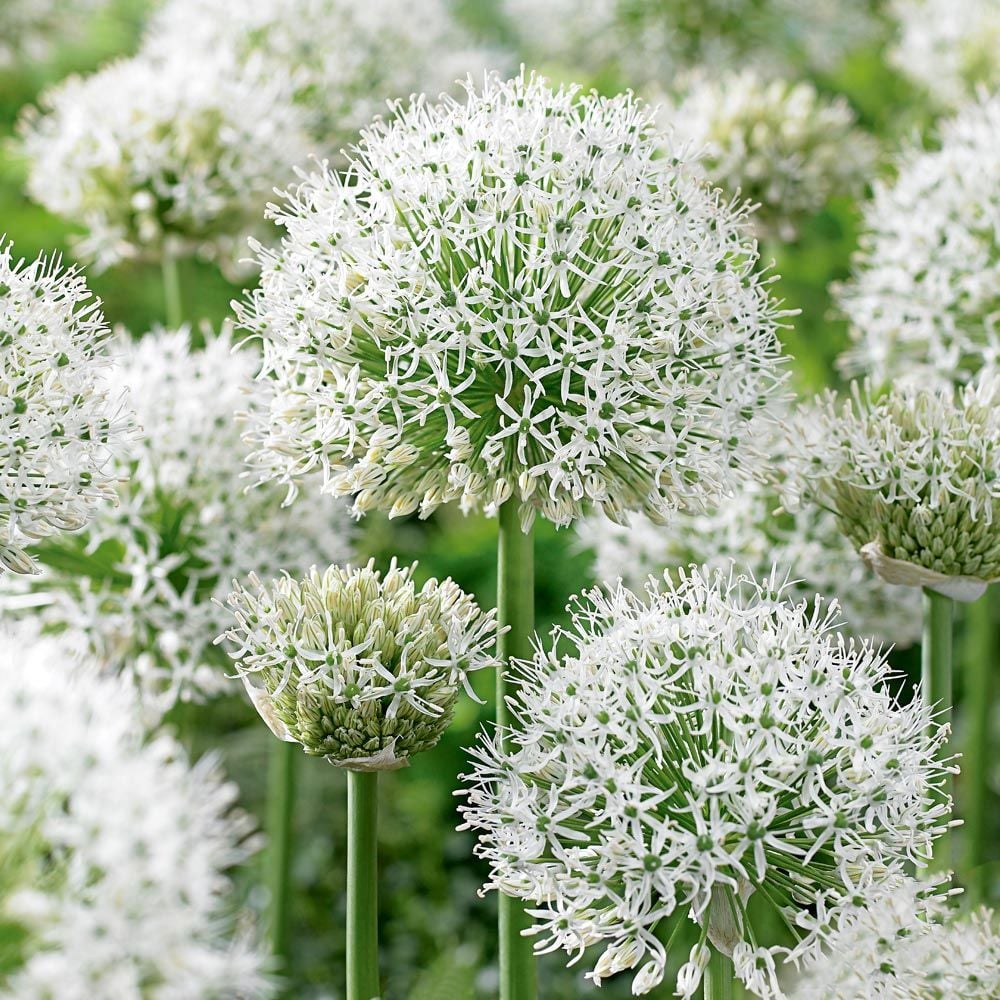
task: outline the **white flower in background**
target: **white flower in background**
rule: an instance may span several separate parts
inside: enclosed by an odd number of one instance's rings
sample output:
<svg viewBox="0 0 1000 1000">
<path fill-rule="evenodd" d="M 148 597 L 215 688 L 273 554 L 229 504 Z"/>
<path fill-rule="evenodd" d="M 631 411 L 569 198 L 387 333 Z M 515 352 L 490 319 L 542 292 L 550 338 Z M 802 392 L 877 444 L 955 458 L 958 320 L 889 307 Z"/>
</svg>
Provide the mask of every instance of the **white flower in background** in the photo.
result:
<svg viewBox="0 0 1000 1000">
<path fill-rule="evenodd" d="M 475 601 L 450 580 L 428 580 L 419 590 L 412 578 L 413 567 L 399 568 L 394 561 L 383 577 L 372 561 L 362 568 L 332 566 L 322 572 L 313 569 L 300 581 L 286 575 L 265 585 L 252 574 L 249 589 L 239 586 L 227 599 L 237 623 L 219 639 L 228 641 L 240 675 L 255 705 L 273 733 L 285 741 L 299 743 L 307 754 L 321 756 L 334 765 L 362 771 L 391 770 L 407 765 L 412 756 L 434 746 L 450 723 L 457 699 L 469 671 L 498 665 L 491 652 L 497 638 L 496 612 L 481 612 Z"/>
<path fill-rule="evenodd" d="M 881 31 L 871 0 L 709 0 L 693 3 L 640 0 L 501 0 L 503 12 L 522 49 L 534 65 L 583 71 L 634 86 L 664 85 L 676 72 L 702 63 L 717 71 L 749 63 L 786 71 L 805 65 L 820 70 L 833 70 L 848 52 L 880 37 Z"/>
<path fill-rule="evenodd" d="M 936 106 L 957 107 L 974 94 L 980 84 L 995 90 L 1000 84 L 1000 0 L 894 0 L 891 9 L 898 23 L 898 38 L 889 51 L 890 63 L 924 89 Z"/>
<path fill-rule="evenodd" d="M 933 838 L 947 824 L 950 806 L 935 799 L 943 769 L 932 757 L 946 735 L 920 703 L 898 704 L 887 688 L 892 676 L 883 652 L 835 636 L 836 610 L 817 603 L 788 604 L 777 576 L 760 582 L 692 568 L 672 586 L 649 581 L 643 597 L 622 588 L 590 591 L 570 607 L 572 626 L 554 631 L 552 651 L 539 648 L 532 662 L 518 665 L 519 688 L 511 703 L 519 724 L 509 734 L 480 737 L 463 808 L 465 827 L 480 831 L 478 853 L 492 865 L 489 886 L 527 901 L 540 951 L 563 949 L 579 958 L 591 944 L 607 948 L 589 976 L 597 982 L 621 970 L 634 972 L 633 992 L 649 993 L 664 977 L 668 954 L 657 927 L 692 917 L 701 927 L 700 940 L 678 978 L 678 996 L 695 996 L 711 946 L 734 958 L 737 973 L 762 997 L 778 996 L 774 958 L 785 950 L 756 941 L 744 904 L 755 893 L 780 911 L 799 939 L 791 955 L 810 956 L 840 908 L 875 885 L 898 880 L 909 862 L 925 862 Z"/>
<path fill-rule="evenodd" d="M 368 0 L 246 0 L 236 5 L 227 0 L 167 0 L 148 28 L 143 46 L 147 52 L 166 54 L 178 48 L 230 51 L 238 62 L 257 59 L 265 72 L 294 79 L 296 101 L 305 113 L 311 132 L 327 155 L 336 155 L 376 114 L 385 113 L 387 100 L 404 99 L 417 92 L 436 94 L 452 88 L 469 74 L 480 78 L 486 69 L 501 69 L 510 57 L 480 47 L 456 20 L 447 0 Z"/>
<path fill-rule="evenodd" d="M 211 756 L 191 766 L 176 739 L 165 734 L 146 738 L 134 693 L 116 678 L 100 677 L 94 664 L 77 659 L 63 643 L 18 632 L 0 636 L 0 782 L 5 790 L 0 807 L 0 839 L 5 863 L 0 888 L 0 919 L 5 929 L 4 963 L 0 975 L 0 997 L 21 1000 L 111 998 L 118 1000 L 245 1000 L 273 995 L 262 954 L 245 932 L 232 927 L 233 898 L 227 872 L 256 850 L 252 819 L 235 809 L 236 792 Z"/>
<path fill-rule="evenodd" d="M 260 229 L 260 217 L 275 186 L 290 176 L 294 165 L 306 160 L 311 149 L 301 116 L 292 102 L 292 79 L 263 69 L 257 61 L 240 66 L 223 48 L 209 54 L 180 46 L 163 58 L 142 56 L 116 61 L 87 77 L 72 76 L 42 94 L 39 108 L 26 108 L 18 127 L 29 166 L 28 193 L 48 209 L 87 229 L 78 249 L 104 267 L 123 259 L 151 259 L 195 253 L 224 260 L 245 252 L 247 232 Z"/>
<path fill-rule="evenodd" d="M 12 244 L 0 242 L 0 572 L 33 573 L 37 567 L 26 550 L 45 537 L 82 528 L 101 508 L 114 502 L 116 470 L 111 459 L 123 448 L 130 425 L 104 381 L 107 363 L 99 351 L 108 332 L 98 299 L 93 298 L 84 279 L 75 269 L 61 270 L 59 260 L 40 257 L 30 264 L 12 258 Z"/>
<path fill-rule="evenodd" d="M 696 507 L 728 494 L 755 466 L 746 442 L 754 419 L 767 414 L 784 373 L 775 332 L 782 316 L 758 273 L 756 247 L 746 234 L 745 211 L 709 189 L 682 161 L 658 156 L 664 141 L 645 106 L 628 95 L 608 99 L 523 76 L 506 83 L 493 76 L 465 102 L 416 103 L 365 132 L 345 176 L 326 170 L 306 177 L 276 216 L 287 231 L 279 250 L 260 250 L 262 281 L 241 316 L 265 344 L 264 376 L 256 402 L 256 463 L 262 476 L 295 485 L 300 476 L 321 468 L 329 493 L 355 496 L 355 512 L 380 507 L 393 515 L 428 514 L 447 501 L 490 513 L 512 496 L 526 525 L 537 515 L 568 524 L 592 501 L 618 519 L 631 508 L 662 520 L 679 507 Z"/>
<path fill-rule="evenodd" d="M 668 525 L 657 525 L 642 516 L 635 516 L 627 526 L 617 525 L 596 513 L 579 522 L 577 530 L 581 543 L 593 551 L 595 578 L 609 582 L 621 578 L 628 588 L 641 589 L 649 575 L 661 576 L 666 569 L 674 572 L 695 563 L 724 571 L 734 566 L 757 579 L 764 579 L 775 565 L 788 568 L 791 580 L 784 594 L 792 602 L 819 597 L 838 600 L 847 632 L 903 647 L 919 641 L 921 633 L 921 598 L 916 589 L 886 585 L 858 559 L 831 512 L 811 504 L 790 512 L 782 510 L 782 498 L 777 489 L 750 482 L 737 495 L 712 512 L 680 515 Z"/>
<path fill-rule="evenodd" d="M 1000 938 L 995 915 L 984 908 L 962 918 L 956 918 L 942 898 L 926 896 L 926 883 L 908 880 L 894 890 L 841 917 L 838 929 L 826 940 L 826 953 L 811 963 L 789 993 L 790 1000 L 842 1000 L 847 997 L 863 1000 L 940 1000 L 960 997 L 969 1000 L 995 1000 L 1000 994 Z"/>
<path fill-rule="evenodd" d="M 38 608 L 29 609 L 50 627 L 84 634 L 92 653 L 109 671 L 125 673 L 137 683 L 148 711 L 155 717 L 180 700 L 199 700 L 232 688 L 226 677 L 226 659 L 212 645 L 229 618 L 213 601 L 226 598 L 233 578 L 256 570 L 271 575 L 282 571 L 303 572 L 317 560 L 349 559 L 353 532 L 346 507 L 315 490 L 306 492 L 292 508 L 281 508 L 283 493 L 277 486 L 245 492 L 241 428 L 235 418 L 260 359 L 253 350 L 234 351 L 229 333 L 209 337 L 204 349 L 191 350 L 188 330 L 152 332 L 136 342 L 122 336 L 113 349 L 112 385 L 128 392 L 143 432 L 118 467 L 128 482 L 120 488 L 121 506 L 97 517 L 87 531 L 64 541 L 50 541 L 38 555 L 44 571 L 30 582 Z M 0 594 L 0 606 L 12 610 L 25 605 L 23 585 Z"/>
<path fill-rule="evenodd" d="M 0 69 L 23 66 L 28 63 L 46 59 L 57 45 L 71 39 L 85 27 L 88 19 L 100 8 L 107 5 L 108 0 L 4 0 L 0 7 Z"/>
<path fill-rule="evenodd" d="M 875 572 L 890 583 L 929 587 L 960 600 L 974 600 L 1000 572 L 1000 372 L 990 368 L 962 388 L 902 386 L 879 397 L 853 383 L 851 397 L 841 401 L 829 392 L 809 415 L 791 428 L 791 442 L 802 458 L 801 476 L 795 484 L 806 500 L 832 510 L 842 531 Z"/>
<path fill-rule="evenodd" d="M 677 82 L 678 97 L 661 108 L 660 120 L 671 129 L 676 142 L 689 142 L 709 180 L 731 194 L 738 194 L 759 206 L 752 215 L 753 226 L 761 238 L 793 240 L 802 219 L 820 211 L 832 197 L 860 193 L 873 170 L 877 151 L 873 140 L 857 128 L 857 121 L 845 98 L 823 98 L 811 83 L 772 79 L 752 68 L 720 75 L 701 70 Z"/>
<path fill-rule="evenodd" d="M 939 148 L 912 148 L 902 156 L 895 180 L 876 182 L 874 196 L 865 211 L 860 251 L 855 256 L 852 278 L 836 290 L 840 307 L 848 319 L 854 345 L 842 359 L 847 372 L 869 374 L 878 383 L 912 377 L 963 381 L 983 364 L 1000 360 L 1000 173 L 997 169 L 997 150 L 1000 146 L 1000 95 L 970 103 L 957 117 L 941 125 Z"/>
</svg>

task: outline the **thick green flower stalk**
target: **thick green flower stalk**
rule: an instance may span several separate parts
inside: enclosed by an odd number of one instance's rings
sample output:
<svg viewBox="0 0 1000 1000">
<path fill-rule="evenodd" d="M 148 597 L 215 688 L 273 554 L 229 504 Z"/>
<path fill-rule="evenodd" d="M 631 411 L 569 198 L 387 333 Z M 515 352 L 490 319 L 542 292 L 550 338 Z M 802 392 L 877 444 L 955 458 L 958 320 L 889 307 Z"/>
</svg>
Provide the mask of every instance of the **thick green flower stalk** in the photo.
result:
<svg viewBox="0 0 1000 1000">
<path fill-rule="evenodd" d="M 361 568 L 333 566 L 322 572 L 314 569 L 302 581 L 286 576 L 266 585 L 251 575 L 249 588 L 237 587 L 228 600 L 237 623 L 220 640 L 227 640 L 238 671 L 264 721 L 279 739 L 300 745 L 305 753 L 349 770 L 347 1000 L 370 1000 L 380 994 L 377 958 L 376 842 L 378 773 L 406 766 L 414 755 L 435 746 L 451 719 L 457 699 L 469 671 L 495 665 L 496 614 L 484 612 L 450 580 L 430 580 L 418 589 L 410 569 L 392 565 L 384 577 L 371 563 Z"/>
</svg>

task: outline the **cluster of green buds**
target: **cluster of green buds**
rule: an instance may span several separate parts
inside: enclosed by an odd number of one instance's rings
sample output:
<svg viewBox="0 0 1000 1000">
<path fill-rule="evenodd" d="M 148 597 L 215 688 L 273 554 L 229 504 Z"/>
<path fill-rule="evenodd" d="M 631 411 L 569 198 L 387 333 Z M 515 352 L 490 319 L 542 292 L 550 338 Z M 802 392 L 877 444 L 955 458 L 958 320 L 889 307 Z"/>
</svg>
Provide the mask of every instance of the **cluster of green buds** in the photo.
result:
<svg viewBox="0 0 1000 1000">
<path fill-rule="evenodd" d="M 267 585 L 251 574 L 249 589 L 237 585 L 227 601 L 237 621 L 218 641 L 229 640 L 238 671 L 258 711 L 278 738 L 301 744 L 306 753 L 354 771 L 392 770 L 406 765 L 412 756 L 435 745 L 450 722 L 459 693 L 469 671 L 497 664 L 492 654 L 497 632 L 495 611 L 485 612 L 452 581 L 428 580 L 419 590 L 413 579 L 413 567 L 398 567 L 394 560 L 384 577 L 371 561 L 363 568 L 332 566 L 322 572 L 314 568 L 301 581 L 285 576 Z"/>
</svg>

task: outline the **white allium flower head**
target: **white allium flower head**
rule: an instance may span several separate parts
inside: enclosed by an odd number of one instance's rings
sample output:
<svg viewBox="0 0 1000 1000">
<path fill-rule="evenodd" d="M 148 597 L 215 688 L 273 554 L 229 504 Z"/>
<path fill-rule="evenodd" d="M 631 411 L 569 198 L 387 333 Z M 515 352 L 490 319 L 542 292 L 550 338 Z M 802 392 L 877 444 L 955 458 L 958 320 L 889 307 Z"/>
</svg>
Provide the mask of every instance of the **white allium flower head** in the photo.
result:
<svg viewBox="0 0 1000 1000">
<path fill-rule="evenodd" d="M 237 622 L 219 641 L 227 640 L 238 671 L 257 709 L 276 737 L 300 744 L 308 755 L 321 756 L 334 765 L 358 771 L 392 770 L 407 765 L 412 756 L 434 746 L 450 722 L 457 699 L 469 671 L 497 665 L 491 651 L 498 633 L 495 612 L 484 612 L 452 581 L 431 579 L 418 589 L 412 577 L 413 567 L 398 567 L 394 561 L 384 576 L 371 562 L 359 568 L 332 566 L 322 572 L 314 568 L 300 581 L 287 575 L 266 585 L 251 574 L 249 589 L 235 583 L 228 602 Z"/>
<path fill-rule="evenodd" d="M 69 39 L 84 27 L 89 16 L 106 4 L 109 0 L 5 0 L 0 7 L 0 69 L 19 66 L 47 58 L 58 44 Z"/>
<path fill-rule="evenodd" d="M 597 982 L 622 969 L 640 970 L 632 991 L 645 994 L 664 978 L 668 952 L 656 932 L 662 921 L 690 917 L 701 926 L 700 941 L 677 981 L 678 996 L 695 996 L 711 946 L 735 958 L 737 970 L 765 997 L 778 996 L 773 974 L 763 984 L 758 973 L 782 951 L 757 942 L 746 919 L 745 902 L 755 892 L 781 911 L 800 939 L 791 955 L 812 954 L 819 936 L 816 914 L 834 911 L 871 885 L 898 878 L 908 862 L 925 862 L 933 837 L 947 825 L 950 806 L 936 800 L 944 767 L 933 759 L 946 734 L 919 702 L 902 705 L 887 691 L 890 670 L 880 650 L 833 635 L 837 610 L 805 602 L 789 605 L 775 576 L 755 586 L 747 579 L 692 568 L 670 586 L 650 580 L 642 597 L 622 588 L 590 591 L 571 606 L 572 626 L 553 632 L 554 647 L 519 665 L 519 690 L 510 702 L 519 724 L 508 733 L 480 737 L 463 812 L 466 827 L 480 831 L 479 854 L 492 865 L 489 887 L 527 900 L 539 952 L 562 948 L 579 958 L 588 946 L 602 942 L 606 949 L 589 976 Z"/>
<path fill-rule="evenodd" d="M 890 63 L 924 89 L 935 104 L 956 107 L 972 96 L 980 85 L 995 90 L 1000 84 L 1000 0 L 893 0 L 892 11 L 898 23 L 898 38 L 889 52 Z"/>
<path fill-rule="evenodd" d="M 229 332 L 208 336 L 203 349 L 191 349 L 189 330 L 155 330 L 136 342 L 123 335 L 112 346 L 111 386 L 128 392 L 143 433 L 123 454 L 118 467 L 122 480 L 119 509 L 100 513 L 85 533 L 45 544 L 37 557 L 44 570 L 30 585 L 42 607 L 29 609 L 50 627 L 80 633 L 107 671 L 125 674 L 136 683 L 151 719 L 170 709 L 177 701 L 201 700 L 232 688 L 226 677 L 227 660 L 212 645 L 229 618 L 215 602 L 225 599 L 232 579 L 255 570 L 272 575 L 283 569 L 303 573 L 319 558 L 332 561 L 350 559 L 354 526 L 345 505 L 308 489 L 292 508 L 281 508 L 282 490 L 273 486 L 246 492 L 240 425 L 236 417 L 260 360 L 255 350 L 236 350 Z M 0 609 L 24 606 L 24 585 L 0 593 Z"/>
<path fill-rule="evenodd" d="M 753 421 L 765 415 L 784 374 L 775 332 L 782 316 L 757 270 L 757 252 L 745 229 L 745 209 L 722 199 L 679 160 L 659 157 L 663 141 L 646 106 L 629 95 L 608 99 L 523 74 L 509 83 L 492 76 L 464 102 L 418 100 L 366 131 L 345 175 L 325 169 L 306 178 L 275 216 L 288 232 L 278 250 L 261 249 L 262 282 L 242 312 L 243 323 L 264 340 L 265 361 L 258 399 L 255 462 L 262 476 L 294 485 L 303 473 L 322 468 L 328 492 L 354 495 L 354 510 L 426 515 L 449 500 L 490 513 L 511 497 L 527 526 L 537 514 L 566 525 L 594 502 L 619 519 L 635 508 L 657 519 L 729 494 L 755 465 L 746 443 Z"/>
<path fill-rule="evenodd" d="M 457 21 L 447 0 L 422 0 L 416 8 L 410 0 L 249 0 L 234 5 L 230 0 L 168 0 L 153 19 L 143 43 L 144 51 L 163 54 L 188 46 L 209 51 L 227 49 L 238 62 L 259 59 L 265 73 L 293 77 L 296 101 L 306 116 L 311 132 L 327 154 L 335 155 L 377 114 L 385 112 L 387 99 L 403 99 L 416 92 L 438 93 L 455 87 L 455 80 L 508 64 L 508 56 L 479 47 Z"/>
<path fill-rule="evenodd" d="M 878 396 L 854 382 L 850 397 L 841 401 L 829 392 L 806 420 L 797 422 L 790 435 L 803 460 L 798 486 L 806 501 L 819 504 L 833 512 L 841 530 L 873 570 L 889 583 L 929 587 L 965 602 L 979 597 L 988 584 L 1000 576 L 1000 371 L 989 368 L 963 388 L 903 386 Z"/>
<path fill-rule="evenodd" d="M 842 360 L 849 373 L 868 374 L 878 382 L 914 378 L 962 381 L 984 364 L 1000 360 L 1000 173 L 995 166 L 1000 145 L 1000 95 L 980 98 L 940 127 L 940 145 L 927 149 L 913 147 L 902 156 L 895 180 L 875 182 L 874 197 L 865 210 L 860 249 L 856 255 L 851 279 L 835 290 L 855 343 Z"/>
<path fill-rule="evenodd" d="M 794 240 L 801 220 L 819 211 L 833 196 L 854 195 L 861 191 L 873 170 L 877 151 L 873 140 L 858 129 L 855 115 L 843 97 L 823 98 L 810 82 L 772 78 L 760 71 L 748 68 L 723 74 L 698 71 L 677 82 L 678 98 L 667 102 L 660 112 L 661 121 L 670 126 L 677 141 L 687 140 L 700 153 L 699 162 L 710 181 L 732 194 L 739 194 L 757 205 L 752 218 L 755 230 L 763 238 Z"/>
<path fill-rule="evenodd" d="M 98 299 L 93 298 L 83 277 L 74 269 L 62 270 L 58 260 L 41 257 L 29 264 L 12 258 L 13 246 L 0 239 L 0 572 L 33 573 L 37 567 L 27 551 L 37 539 L 82 528 L 102 506 L 115 502 L 115 470 L 111 458 L 124 447 L 131 423 L 103 380 L 107 363 L 100 351 L 108 332 Z"/>
<path fill-rule="evenodd" d="M 101 677 L 93 663 L 77 659 L 63 643 L 19 632 L 0 636 L 0 777 L 5 793 L 0 804 L 0 839 L 4 854 L 4 877 L 0 886 L 0 918 L 6 928 L 20 928 L 24 935 L 6 934 L 0 997 L 20 1000 L 104 998 L 127 1000 L 215 1000 L 272 997 L 264 952 L 230 920 L 234 902 L 226 870 L 246 860 L 257 848 L 252 819 L 234 808 L 237 793 L 212 756 L 191 765 L 178 741 L 166 734 L 147 738 L 133 692 L 117 678 Z"/>
<path fill-rule="evenodd" d="M 845 996 L 861 1000 L 939 1000 L 962 997 L 971 1000 L 993 1000 L 1000 995 L 1000 935 L 995 914 L 983 908 L 957 920 L 942 898 L 926 895 L 927 883 L 907 880 L 897 888 L 842 916 L 837 930 L 826 940 L 826 952 L 807 966 L 800 980 L 789 992 L 790 1000 L 842 1000 Z"/>
<path fill-rule="evenodd" d="M 874 638 L 901 648 L 919 641 L 921 634 L 921 597 L 913 588 L 887 585 L 865 566 L 840 530 L 834 514 L 812 503 L 785 512 L 779 489 L 750 482 L 737 495 L 710 512 L 681 515 L 664 527 L 637 515 L 628 526 L 616 525 L 598 512 L 588 516 L 576 527 L 581 544 L 594 552 L 595 578 L 608 581 L 620 579 L 631 589 L 641 589 L 650 574 L 659 576 L 697 563 L 724 571 L 735 565 L 757 579 L 765 578 L 775 565 L 789 568 L 793 578 L 783 593 L 790 602 L 816 598 L 836 599 L 843 614 L 843 627 L 849 634 Z"/>
<path fill-rule="evenodd" d="M 256 230 L 270 193 L 312 152 L 301 115 L 292 102 L 292 79 L 262 68 L 258 61 L 240 65 L 223 48 L 210 53 L 178 46 L 163 58 L 142 55 L 113 62 L 88 77 L 72 76 L 42 94 L 39 108 L 27 108 L 18 126 L 29 165 L 28 190 L 45 208 L 86 228 L 78 249 L 104 267 L 123 259 L 158 259 L 163 255 L 199 254 L 226 261 L 245 249 L 247 231 Z"/>
</svg>

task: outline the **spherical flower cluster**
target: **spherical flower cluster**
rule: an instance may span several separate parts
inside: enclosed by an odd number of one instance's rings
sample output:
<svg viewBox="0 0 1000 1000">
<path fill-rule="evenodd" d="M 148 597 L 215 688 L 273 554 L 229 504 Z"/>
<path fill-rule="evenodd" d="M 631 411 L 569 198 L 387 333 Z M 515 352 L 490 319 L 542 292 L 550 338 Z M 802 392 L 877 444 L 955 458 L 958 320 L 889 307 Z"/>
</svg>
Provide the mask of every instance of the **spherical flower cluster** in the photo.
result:
<svg viewBox="0 0 1000 1000">
<path fill-rule="evenodd" d="M 275 575 L 283 568 L 302 573 L 318 558 L 333 560 L 350 558 L 352 529 L 346 507 L 308 489 L 292 509 L 281 508 L 282 490 L 272 487 L 245 492 L 241 429 L 235 418 L 260 359 L 255 351 L 236 351 L 229 333 L 208 337 L 204 350 L 191 350 L 188 330 L 153 332 L 136 342 L 124 337 L 112 347 L 111 385 L 128 391 L 143 432 L 120 461 L 120 507 L 100 514 L 85 533 L 44 545 L 37 556 L 44 570 L 30 585 L 42 607 L 29 609 L 54 629 L 83 633 L 90 649 L 108 671 L 127 674 L 137 685 L 148 713 L 154 718 L 181 700 L 199 700 L 232 688 L 225 675 L 226 658 L 212 645 L 228 616 L 215 602 L 227 596 L 231 580 L 255 569 Z M 23 585 L 0 594 L 0 606 L 23 607 Z"/>
<path fill-rule="evenodd" d="M 842 1000 L 845 996 L 861 1000 L 938 1000 L 958 996 L 971 1000 L 993 1000 L 1000 995 L 1000 939 L 995 916 L 983 908 L 962 919 L 955 919 L 940 897 L 926 897 L 926 884 L 907 880 L 895 890 L 843 916 L 836 932 L 827 939 L 827 953 L 809 965 L 798 984 L 790 991 L 791 1000 Z"/>
<path fill-rule="evenodd" d="M 229 0 L 169 0 L 155 16 L 144 40 L 144 50 L 164 54 L 182 46 L 210 52 L 226 49 L 239 63 L 259 58 L 265 72 L 294 79 L 295 101 L 304 113 L 311 133 L 327 154 L 335 155 L 377 114 L 385 112 L 387 99 L 404 99 L 414 92 L 438 93 L 455 87 L 456 80 L 500 68 L 509 61 L 507 56 L 479 47 L 454 17 L 447 0 L 422 0 L 417 9 L 407 0 L 261 0 L 233 5 Z"/>
<path fill-rule="evenodd" d="M 264 956 L 245 931 L 230 926 L 234 900 L 226 870 L 244 861 L 256 848 L 251 819 L 233 808 L 237 793 L 211 756 L 191 766 L 176 739 L 165 734 L 146 738 L 133 693 L 117 679 L 99 676 L 93 664 L 76 660 L 62 643 L 18 633 L 0 636 L 0 776 L 5 792 L 0 803 L 0 834 L 4 863 L 0 892 L 0 921 L 5 929 L 0 998 L 92 997 L 149 1000 L 183 997 L 193 1000 L 244 1000 L 273 996 Z"/>
<path fill-rule="evenodd" d="M 257 64 L 239 65 L 222 49 L 208 55 L 179 46 L 170 55 L 159 58 L 139 56 L 114 62 L 89 77 L 70 77 L 43 94 L 38 108 L 27 108 L 18 127 L 29 164 L 28 191 L 41 205 L 86 228 L 79 250 L 105 267 L 122 259 L 154 259 L 192 253 L 224 259 L 245 248 L 246 232 L 257 228 L 271 191 L 311 152 L 300 115 L 292 102 L 292 81 Z"/>
<path fill-rule="evenodd" d="M 649 576 L 678 571 L 694 563 L 723 571 L 735 566 L 757 579 L 764 579 L 775 565 L 789 568 L 792 578 L 783 594 L 791 602 L 815 598 L 836 599 L 842 611 L 846 632 L 862 637 L 873 637 L 901 648 L 919 641 L 921 634 L 920 594 L 911 588 L 886 585 L 856 558 L 852 545 L 839 530 L 834 514 L 812 503 L 786 512 L 778 489 L 749 482 L 738 495 L 711 512 L 680 515 L 666 527 L 636 515 L 627 526 L 616 525 L 598 513 L 581 520 L 576 531 L 583 546 L 593 551 L 596 579 L 610 581 L 621 579 L 630 589 L 641 589 Z"/>
<path fill-rule="evenodd" d="M 5 0 L 0 7 L 0 69 L 11 67 L 46 58 L 57 43 L 70 38 L 85 25 L 87 18 L 108 0 Z"/>
<path fill-rule="evenodd" d="M 733 194 L 740 194 L 758 206 L 751 218 L 760 237 L 793 240 L 802 219 L 820 210 L 834 196 L 858 194 L 872 172 L 875 158 L 875 143 L 858 129 L 853 111 L 842 97 L 824 99 L 811 83 L 769 78 L 756 70 L 746 69 L 721 75 L 700 72 L 681 82 L 679 99 L 665 104 L 660 118 L 672 127 L 677 140 L 686 140 L 701 153 L 700 163 L 710 181 Z"/>
<path fill-rule="evenodd" d="M 903 387 L 878 397 L 854 384 L 851 398 L 841 402 L 828 393 L 817 413 L 791 430 L 803 457 L 803 479 L 799 486 L 806 499 L 832 509 L 842 531 L 874 571 L 889 583 L 930 587 L 958 600 L 975 600 L 1000 574 L 1000 372 L 986 369 L 975 381 L 960 389 Z"/>
<path fill-rule="evenodd" d="M 996 0 L 962 0 L 956 3 L 945 0 L 894 0 L 892 11 L 899 25 L 899 35 L 889 54 L 890 61 L 899 70 L 922 87 L 936 104 L 956 107 L 975 93 L 979 85 L 995 90 L 1000 84 L 1000 61 L 996 58 L 1000 47 L 1000 2 Z"/>
<path fill-rule="evenodd" d="M 712 946 L 733 957 L 737 974 L 761 997 L 777 996 L 775 955 L 781 950 L 757 941 L 745 913 L 749 895 L 758 894 L 780 911 L 800 939 L 791 956 L 814 954 L 825 914 L 928 857 L 932 838 L 947 822 L 949 806 L 934 799 L 943 769 L 932 757 L 945 735 L 921 704 L 899 705 L 886 688 L 891 675 L 883 653 L 833 636 L 835 610 L 784 601 L 776 576 L 760 582 L 691 569 L 672 587 L 649 582 L 644 597 L 623 589 L 589 592 L 572 607 L 572 626 L 552 634 L 565 653 L 539 649 L 532 662 L 519 665 L 520 688 L 511 705 L 520 723 L 509 733 L 482 738 L 475 750 L 464 825 L 482 832 L 478 851 L 492 866 L 489 886 L 528 901 L 540 952 L 562 948 L 577 956 L 601 941 L 607 947 L 589 976 L 597 982 L 623 969 L 634 971 L 633 993 L 649 993 L 664 977 L 668 951 L 656 929 L 663 921 L 692 917 L 701 927 L 699 942 L 677 976 L 677 996 L 695 995 Z"/>
<path fill-rule="evenodd" d="M 496 612 L 485 613 L 452 581 L 429 580 L 418 590 L 412 578 L 412 567 L 400 568 L 393 562 L 384 577 L 371 562 L 361 568 L 331 566 L 321 573 L 314 568 L 301 582 L 287 575 L 267 585 L 251 574 L 251 590 L 240 586 L 228 597 L 237 624 L 219 638 L 229 640 L 236 666 L 256 707 L 275 735 L 286 741 L 300 743 L 307 754 L 325 757 L 331 764 L 359 771 L 389 770 L 408 765 L 410 757 L 435 745 L 450 722 L 459 692 L 469 671 L 497 664 L 489 651 L 496 639 Z"/>
<path fill-rule="evenodd" d="M 30 264 L 12 259 L 12 245 L 0 243 L 0 572 L 33 573 L 37 567 L 25 548 L 37 539 L 82 528 L 102 504 L 113 502 L 115 495 L 112 457 L 122 446 L 130 425 L 102 380 L 106 364 L 99 351 L 108 331 L 98 301 L 92 298 L 84 280 L 75 270 L 61 271 L 58 261 L 39 258 Z"/>
<path fill-rule="evenodd" d="M 527 526 L 537 514 L 566 525 L 592 501 L 617 518 L 634 508 L 663 521 L 673 510 L 727 495 L 755 464 L 744 444 L 754 419 L 766 413 L 783 375 L 775 333 L 781 316 L 757 270 L 757 250 L 745 233 L 745 211 L 723 200 L 677 159 L 659 157 L 663 142 L 647 108 L 627 94 L 610 100 L 522 75 L 507 83 L 493 77 L 464 101 L 416 102 L 366 132 L 345 176 L 326 170 L 306 178 L 276 218 L 288 231 L 279 250 L 261 250 L 262 283 L 243 312 L 244 323 L 265 341 L 255 454 L 261 476 L 288 482 L 320 467 L 330 493 L 355 496 L 354 509 L 426 516 L 446 501 L 491 513 L 510 498 Z"/>
<path fill-rule="evenodd" d="M 850 321 L 850 332 L 855 344 L 842 361 L 847 372 L 870 374 L 878 382 L 910 377 L 962 380 L 982 365 L 1000 360 L 1000 173 L 996 168 L 996 151 L 1000 146 L 1000 95 L 976 101 L 940 128 L 940 148 L 912 149 L 902 157 L 895 180 L 875 183 L 874 197 L 865 210 L 861 248 L 855 258 L 852 278 L 837 290 L 840 307 Z"/>
</svg>

